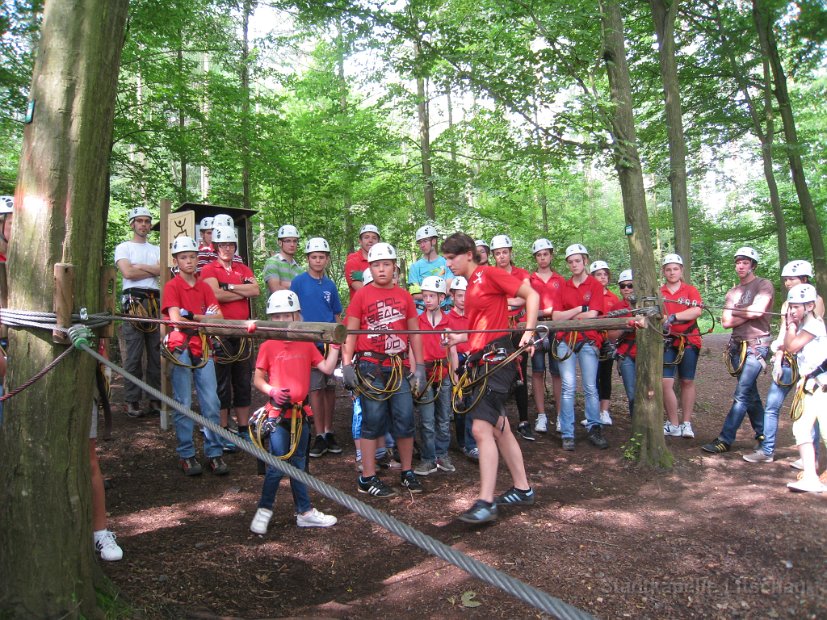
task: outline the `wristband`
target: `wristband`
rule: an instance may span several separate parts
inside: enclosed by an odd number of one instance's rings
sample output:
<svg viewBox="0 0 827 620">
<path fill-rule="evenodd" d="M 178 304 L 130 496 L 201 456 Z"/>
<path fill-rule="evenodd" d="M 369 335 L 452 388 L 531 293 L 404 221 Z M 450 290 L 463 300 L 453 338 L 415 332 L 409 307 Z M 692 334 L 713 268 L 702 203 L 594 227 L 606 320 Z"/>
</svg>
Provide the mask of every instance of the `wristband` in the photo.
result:
<svg viewBox="0 0 827 620">
<path fill-rule="evenodd" d="M 227 283 L 219 283 L 219 288 L 222 290 L 226 291 L 228 290 L 229 284 Z"/>
<path fill-rule="evenodd" d="M 330 349 L 335 350 L 337 351 L 341 349 L 341 345 L 337 344 L 330 344 L 329 347 Z"/>
<path fill-rule="evenodd" d="M 584 313 L 589 311 L 589 306 L 587 305 L 582 305 L 581 308 L 581 312 L 585 312 Z"/>
</svg>

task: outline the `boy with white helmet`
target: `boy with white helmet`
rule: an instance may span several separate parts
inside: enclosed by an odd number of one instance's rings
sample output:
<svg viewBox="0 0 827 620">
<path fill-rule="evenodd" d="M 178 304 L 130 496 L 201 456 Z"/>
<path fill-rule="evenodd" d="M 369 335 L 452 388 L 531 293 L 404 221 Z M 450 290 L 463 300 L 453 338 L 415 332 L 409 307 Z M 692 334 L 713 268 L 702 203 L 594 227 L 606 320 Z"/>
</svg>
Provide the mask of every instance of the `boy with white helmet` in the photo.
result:
<svg viewBox="0 0 827 620">
<path fill-rule="evenodd" d="M 451 282 L 450 288 L 453 300 L 453 307 L 448 314 L 448 326 L 451 331 L 463 331 L 468 329 L 468 317 L 465 311 L 465 301 L 468 282 L 464 276 L 455 275 Z M 455 430 L 458 446 L 468 458 L 475 461 L 479 459 L 479 451 L 473 437 L 471 419 L 464 413 L 454 412 Z M 467 358 L 469 351 L 469 345 L 467 341 L 458 343 L 449 350 L 449 361 L 451 365 L 451 372 L 456 373 Z"/>
<path fill-rule="evenodd" d="M 772 363 L 772 381 L 766 399 L 763 434 L 765 438 L 754 452 L 743 456 L 745 461 L 753 463 L 773 462 L 777 432 L 779 412 L 787 395 L 792 388 L 793 368 L 794 357 L 785 350 L 784 343 L 787 330 L 788 301 L 785 299 L 780 311 L 782 315 L 778 336 L 769 346 L 773 354 Z M 797 260 L 788 263 L 782 268 L 781 276 L 785 289 L 789 292 L 792 288 L 801 284 L 807 284 L 813 276 L 812 266 L 808 261 Z M 823 318 L 824 312 L 823 300 L 818 296 L 815 304 L 814 313 L 816 317 Z"/>
<path fill-rule="evenodd" d="M 235 226 L 233 218 L 229 215 L 225 214 L 219 214 L 213 217 L 206 217 L 201 220 L 199 227 L 201 234 L 201 239 L 199 243 L 198 260 L 196 273 L 199 277 L 203 268 L 207 265 L 217 260 L 218 256 L 214 246 L 213 232 L 215 228 L 222 227 L 230 228 L 235 230 Z M 232 259 L 235 264 L 245 264 L 243 259 L 237 252 L 233 255 Z"/>
<path fill-rule="evenodd" d="M 627 396 L 630 416 L 633 416 L 635 398 L 636 376 L 636 332 L 632 329 L 624 330 L 610 330 L 607 335 L 616 342 L 615 353 L 618 363 L 618 368 Z M 623 299 L 620 307 L 630 310 L 629 317 L 633 316 L 631 312 L 634 295 L 633 273 L 630 268 L 621 272 L 618 278 L 618 285 Z"/>
<path fill-rule="evenodd" d="M 330 345 L 327 357 L 323 357 L 312 342 L 281 340 L 266 340 L 261 346 L 257 357 L 254 382 L 257 389 L 270 398 L 264 408 L 268 416 L 257 431 L 267 436 L 269 452 L 277 458 L 292 453 L 286 462 L 300 470 L 305 470 L 311 430 L 304 406 L 310 387 L 311 369 L 329 375 L 336 368 L 340 349 L 339 345 Z M 265 535 L 271 520 L 277 491 L 283 475 L 280 470 L 267 465 L 260 501 L 250 526 L 252 533 Z M 296 521 L 298 527 L 330 527 L 338 521 L 335 516 L 325 514 L 312 507 L 306 485 L 291 477 L 290 484 L 295 507 Z M 298 296 L 292 291 L 281 290 L 270 294 L 266 310 L 269 321 L 300 321 L 302 306 Z M 292 429 L 300 423 L 302 429 L 291 446 Z"/>
<path fill-rule="evenodd" d="M 379 229 L 374 224 L 365 224 L 360 228 L 359 237 L 359 249 L 349 254 L 346 260 L 344 268 L 345 278 L 349 288 L 349 296 L 351 300 L 356 292 L 367 283 L 365 279 L 370 272 L 369 264 L 367 259 L 370 248 L 381 240 Z"/>
<path fill-rule="evenodd" d="M 428 224 L 419 228 L 416 232 L 415 239 L 421 253 L 422 257 L 412 264 L 408 271 L 408 289 L 416 301 L 420 301 L 422 297 L 420 291 L 421 284 L 426 277 L 435 276 L 443 278 L 449 285 L 453 275 L 448 267 L 444 258 L 438 252 L 438 232 L 433 225 Z"/>
<path fill-rule="evenodd" d="M 763 441 L 763 426 L 764 408 L 757 387 L 757 379 L 766 366 L 765 360 L 768 354 L 770 341 L 768 310 L 772 307 L 775 289 L 769 280 L 757 277 L 754 272 L 759 260 L 758 251 L 746 246 L 738 249 L 734 256 L 736 274 L 740 283 L 727 292 L 721 322 L 724 328 L 733 330 L 730 342 L 728 354 L 732 372 L 738 379 L 732 405 L 727 415 L 721 432 L 715 440 L 702 446 L 702 451 L 718 454 L 729 451 L 744 417 L 748 415 L 757 441 Z"/>
<path fill-rule="evenodd" d="M 152 214 L 146 207 L 135 207 L 128 211 L 129 225 L 133 232 L 132 240 L 117 245 L 114 255 L 114 261 L 123 278 L 122 306 L 125 313 L 158 318 L 160 259 L 160 248 L 146 240 L 152 228 Z M 144 378 L 151 387 L 160 389 L 160 331 L 157 325 L 124 321 L 121 328 L 126 347 L 125 369 L 139 378 Z M 128 417 L 140 417 L 143 413 L 140 405 L 142 390 L 131 382 L 127 382 L 124 389 Z M 160 411 L 160 402 L 150 400 L 150 412 Z M 144 375 L 143 362 L 146 354 L 146 370 Z"/>
<path fill-rule="evenodd" d="M 220 423 L 219 411 L 220 403 L 218 396 L 214 362 L 196 329 L 185 327 L 173 327 L 168 333 L 164 345 L 176 362 L 171 365 L 170 376 L 174 399 L 186 408 L 190 408 L 192 397 L 192 383 L 194 379 L 201 415 L 216 424 Z M 195 276 L 198 256 L 196 242 L 193 238 L 181 236 L 173 241 L 171 252 L 178 274 L 167 282 L 163 291 L 161 309 L 165 317 L 174 322 L 187 321 L 200 321 L 223 318 L 219 304 L 210 286 Z M 201 475 L 202 467 L 196 458 L 193 438 L 194 422 L 182 413 L 175 411 L 174 420 L 180 469 L 188 476 Z M 210 471 L 217 475 L 225 475 L 230 471 L 222 458 L 223 448 L 221 440 L 210 431 L 204 430 L 204 451 Z"/>
<path fill-rule="evenodd" d="M 677 254 L 666 254 L 662 261 L 662 271 L 665 281 L 660 290 L 660 294 L 664 301 L 664 312 L 667 317 L 663 324 L 664 344 L 664 362 L 662 384 L 664 403 L 667 419 L 664 425 L 664 435 L 687 438 L 695 438 L 691 423 L 696 396 L 695 377 L 698 358 L 702 344 L 702 340 L 697 321 L 703 311 L 700 305 L 702 301 L 699 291 L 693 286 L 683 281 L 683 258 Z M 680 374 L 682 419 L 678 419 L 678 404 L 674 389 L 675 374 Z"/>
<path fill-rule="evenodd" d="M 605 337 L 600 352 L 600 359 L 598 365 L 597 386 L 600 403 L 600 421 L 603 426 L 613 425 L 609 410 L 611 399 L 612 370 L 614 361 L 613 341 Z M 605 261 L 598 260 L 591 263 L 589 270 L 591 275 L 603 286 L 604 306 L 604 312 L 608 313 L 618 309 L 622 306 L 622 301 L 608 288 L 611 275 L 609 267 Z M 586 426 L 587 420 L 582 423 Z"/>
<path fill-rule="evenodd" d="M 422 281 L 421 289 L 425 309 L 419 316 L 419 329 L 425 332 L 434 332 L 421 335 L 427 380 L 427 384 L 417 400 L 419 413 L 418 428 L 421 439 L 421 461 L 414 471 L 416 475 L 426 476 L 439 470 L 450 472 L 456 471 L 448 455 L 450 440 L 451 394 L 450 368 L 439 334 L 450 326 L 448 315 L 439 308 L 446 296 L 446 281 L 438 276 L 428 276 Z"/>
<path fill-rule="evenodd" d="M 801 397 L 800 411 L 793 411 L 793 416 L 798 415 L 793 424 L 793 434 L 798 447 L 803 471 L 800 479 L 787 485 L 791 490 L 818 493 L 827 492 L 827 486 L 821 483 L 817 474 L 817 464 L 813 440 L 813 428 L 817 420 L 822 431 L 822 440 L 827 426 L 827 331 L 823 320 L 814 313 L 818 296 L 814 287 L 809 284 L 800 284 L 789 290 L 787 298 L 788 307 L 784 345 L 785 350 L 796 356 L 801 376 L 797 388 Z"/>
<path fill-rule="evenodd" d="M 210 286 L 219 303 L 224 318 L 232 320 L 250 320 L 250 300 L 260 296 L 260 289 L 253 273 L 245 264 L 234 262 L 238 241 L 235 228 L 226 226 L 216 226 L 212 237 L 217 259 L 204 267 L 201 272 L 201 279 Z M 222 427 L 228 429 L 230 408 L 235 410 L 240 436 L 246 436 L 251 401 L 252 345 L 248 339 L 237 336 L 221 336 L 217 341 L 216 373 L 221 410 L 220 418 Z M 225 450 L 229 452 L 238 451 L 234 445 L 225 442 Z"/>
<path fill-rule="evenodd" d="M 277 231 L 277 242 L 280 250 L 266 260 L 263 270 L 262 277 L 270 292 L 289 289 L 291 281 L 303 271 L 295 259 L 298 250 L 299 232 L 294 225 L 283 225 Z"/>
<path fill-rule="evenodd" d="M 296 293 L 301 303 L 303 320 L 313 322 L 337 323 L 342 310 L 337 288 L 333 281 L 327 277 L 325 272 L 330 260 L 330 246 L 324 238 L 315 237 L 308 240 L 304 247 L 308 270 L 294 278 L 289 289 Z M 333 417 L 335 405 L 335 381 L 328 375 L 314 368 L 311 373 L 309 400 L 314 413 L 314 421 L 315 439 L 309 453 L 312 458 L 319 458 L 326 453 L 341 454 L 342 449 L 337 442 L 333 430 Z M 317 343 L 316 348 L 323 353 L 325 348 L 321 343 Z"/>
<path fill-rule="evenodd" d="M 539 238 L 532 245 L 532 252 L 537 265 L 536 271 L 530 275 L 529 282 L 540 297 L 540 312 L 539 321 L 551 321 L 554 307 L 559 305 L 560 294 L 566 279 L 550 267 L 553 259 L 554 246 L 551 241 L 545 238 Z M 562 385 L 557 361 L 551 353 L 551 343 L 547 337 L 542 345 L 537 347 L 532 358 L 532 383 L 534 400 L 538 414 L 535 426 L 535 432 L 544 433 L 548 432 L 548 418 L 545 412 L 545 380 L 546 360 L 551 378 L 557 418 L 558 430 Z"/>
<path fill-rule="evenodd" d="M 479 239 L 475 241 L 476 248 L 480 259 L 479 265 L 488 265 L 490 257 L 491 251 L 490 245 L 483 239 Z"/>
<path fill-rule="evenodd" d="M 421 336 L 417 333 L 411 335 L 396 333 L 396 330 L 419 330 L 418 315 L 411 295 L 393 284 L 397 258 L 395 249 L 387 243 L 379 243 L 371 247 L 368 256 L 373 283 L 357 291 L 347 309 L 345 325 L 350 330 L 368 330 L 388 333 L 348 335 L 342 354 L 343 381 L 347 389 L 361 391 L 362 421 L 361 433 L 362 473 L 358 480 L 359 492 L 382 498 L 392 497 L 397 493 L 376 476 L 375 451 L 378 439 L 391 429 L 396 440 L 402 464 L 401 483 L 409 492 L 420 493 L 423 489 L 412 468 L 414 422 L 412 393 L 423 389 L 426 381 Z M 413 361 L 407 357 L 409 346 L 413 353 Z M 414 371 L 407 379 L 409 369 Z"/>
</svg>

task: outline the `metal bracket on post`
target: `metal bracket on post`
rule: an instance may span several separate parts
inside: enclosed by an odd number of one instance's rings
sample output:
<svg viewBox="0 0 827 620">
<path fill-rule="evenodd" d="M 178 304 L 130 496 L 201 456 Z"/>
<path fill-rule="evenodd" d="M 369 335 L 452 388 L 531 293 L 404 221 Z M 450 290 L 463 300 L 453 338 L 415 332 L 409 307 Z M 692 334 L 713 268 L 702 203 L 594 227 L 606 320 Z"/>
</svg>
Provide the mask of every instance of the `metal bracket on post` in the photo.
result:
<svg viewBox="0 0 827 620">
<path fill-rule="evenodd" d="M 74 265 L 66 263 L 56 263 L 54 267 L 54 291 L 53 304 L 56 317 L 56 325 L 67 329 L 71 326 L 73 301 Z M 71 344 L 71 340 L 65 331 L 53 330 L 52 337 L 53 342 L 60 344 Z"/>
</svg>

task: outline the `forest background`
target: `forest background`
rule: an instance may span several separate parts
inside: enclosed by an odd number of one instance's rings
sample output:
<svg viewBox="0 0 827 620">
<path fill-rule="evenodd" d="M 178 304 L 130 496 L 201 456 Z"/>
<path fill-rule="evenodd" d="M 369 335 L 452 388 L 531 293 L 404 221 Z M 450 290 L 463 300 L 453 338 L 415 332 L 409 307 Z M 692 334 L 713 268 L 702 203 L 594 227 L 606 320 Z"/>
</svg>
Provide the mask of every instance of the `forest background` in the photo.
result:
<svg viewBox="0 0 827 620">
<path fill-rule="evenodd" d="M 584 243 L 595 259 L 608 260 L 615 276 L 630 265 L 620 189 L 613 166 L 608 117 L 612 107 L 602 52 L 598 1 L 481 0 L 278 2 L 247 0 L 131 0 L 120 72 L 111 161 L 107 243 L 102 263 L 110 263 L 114 245 L 128 236 L 126 209 L 142 204 L 156 211 L 161 198 L 257 209 L 255 272 L 275 249 L 278 225 L 295 223 L 304 238 L 323 235 L 332 245 L 331 277 L 344 289 L 342 267 L 363 223 L 374 223 L 408 261 L 417 259 L 413 231 L 431 221 L 445 234 L 460 229 L 480 239 L 507 232 L 514 240 L 518 265 L 531 268 L 530 243 L 547 235 L 559 250 L 555 268 L 566 273 L 561 251 L 570 243 Z M 790 152 L 800 155 L 818 221 L 824 230 L 827 156 L 825 122 L 827 10 L 819 0 L 797 2 L 708 0 L 688 3 L 653 1 L 622 4 L 639 145 L 656 256 L 679 249 L 681 234 L 691 246 L 692 278 L 706 300 L 714 304 L 733 283 L 732 251 L 740 245 L 754 245 L 763 256 L 760 273 L 777 283 L 781 260 L 813 257 L 788 159 Z M 14 194 L 42 1 L 3 0 L 0 30 L 0 194 Z M 655 36 L 659 9 L 663 23 L 674 25 L 675 78 L 685 139 L 687 231 L 675 233 L 673 222 L 674 180 L 664 102 L 663 35 Z M 786 79 L 799 142 L 786 141 L 767 47 L 759 36 L 758 10 L 766 14 Z M 768 170 L 761 148 L 771 157 Z"/>
</svg>

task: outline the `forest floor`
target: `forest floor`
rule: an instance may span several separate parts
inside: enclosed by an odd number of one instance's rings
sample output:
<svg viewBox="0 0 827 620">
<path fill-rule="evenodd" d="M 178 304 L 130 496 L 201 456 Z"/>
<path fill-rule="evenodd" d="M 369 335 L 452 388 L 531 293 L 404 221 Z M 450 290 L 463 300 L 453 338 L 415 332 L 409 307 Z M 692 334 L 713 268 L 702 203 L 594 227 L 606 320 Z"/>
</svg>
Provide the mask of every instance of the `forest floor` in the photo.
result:
<svg viewBox="0 0 827 620">
<path fill-rule="evenodd" d="M 576 452 L 564 452 L 554 432 L 521 444 L 538 503 L 527 509 L 501 509 L 497 522 L 477 529 L 458 522 L 455 517 L 473 502 L 478 481 L 477 465 L 453 451 L 457 472 L 432 474 L 423 480 L 426 493 L 415 496 L 405 493 L 387 501 L 357 494 L 354 450 L 350 438 L 350 400 L 342 389 L 337 400 L 336 431 L 345 453 L 311 460 L 311 474 L 451 546 L 600 618 L 827 618 L 827 495 L 794 494 L 784 486 L 796 476 L 788 464 L 797 458 L 786 407 L 782 413 L 776 462 L 752 465 L 741 458 L 755 443 L 746 420 L 730 453 L 712 457 L 699 448 L 716 437 L 731 402 L 734 383 L 720 360 L 727 335 L 707 336 L 699 365 L 695 439 L 666 438 L 676 462 L 669 472 L 640 468 L 623 457 L 631 429 L 622 385 L 615 374 L 612 413 L 615 423 L 605 431 L 612 447 L 602 452 L 590 446 L 579 423 Z M 283 480 L 268 535 L 258 537 L 248 530 L 263 483 L 253 458 L 242 453 L 226 456 L 232 473 L 220 479 L 209 474 L 187 479 L 177 468 L 174 432 L 160 432 L 157 418 L 129 419 L 120 405 L 115 406 L 113 438 L 99 443 L 101 466 L 112 487 L 106 492 L 111 526 L 124 550 L 124 560 L 102 566 L 134 618 L 388 617 L 395 618 L 522 618 L 543 616 L 540 612 L 407 543 L 323 497 L 311 494 L 316 507 L 339 518 L 331 529 L 296 528 L 291 496 Z M 498 492 L 511 485 L 501 463 Z M 766 395 L 769 377 L 760 377 L 761 394 Z M 114 402 L 120 402 L 120 379 L 115 382 Z M 382 476 L 398 488 L 396 472 Z"/>
</svg>

